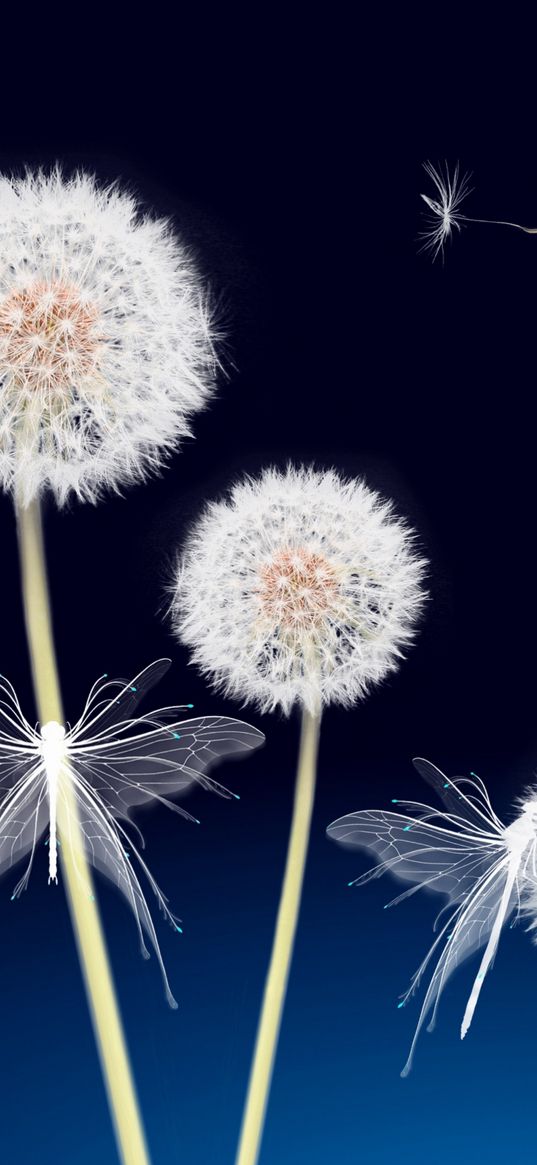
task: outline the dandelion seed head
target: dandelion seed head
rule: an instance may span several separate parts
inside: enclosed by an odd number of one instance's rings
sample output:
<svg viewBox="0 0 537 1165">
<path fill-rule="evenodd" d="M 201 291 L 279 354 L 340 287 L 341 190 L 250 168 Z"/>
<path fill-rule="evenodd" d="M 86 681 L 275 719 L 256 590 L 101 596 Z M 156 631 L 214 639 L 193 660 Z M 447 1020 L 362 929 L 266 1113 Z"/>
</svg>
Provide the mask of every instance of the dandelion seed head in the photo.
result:
<svg viewBox="0 0 537 1165">
<path fill-rule="evenodd" d="M 324 556 L 309 550 L 307 546 L 298 546 L 293 549 L 286 547 L 277 550 L 272 559 L 263 564 L 259 573 L 258 593 L 262 618 L 266 618 L 268 624 L 276 624 L 293 639 L 309 631 L 312 625 L 322 623 L 337 595 L 337 580 L 335 572 L 329 561 Z"/>
<path fill-rule="evenodd" d="M 57 279 L 47 283 L 37 281 L 21 291 L 15 291 L 0 303 L 0 368 L 6 370 L 4 391 L 32 397 L 41 392 L 45 401 L 69 392 L 74 383 L 84 384 L 95 376 L 104 339 L 98 332 L 99 312 L 81 299 L 76 290 Z"/>
<path fill-rule="evenodd" d="M 460 213 L 460 206 L 470 192 L 469 174 L 459 175 L 459 165 L 456 165 L 451 176 L 447 164 L 437 168 L 430 162 L 425 162 L 423 168 L 434 184 L 436 197 L 422 194 L 421 197 L 427 206 L 430 213 L 425 215 L 427 228 L 418 235 L 423 241 L 420 249 L 431 253 L 433 261 L 443 252 L 446 241 L 452 237 L 454 227 L 459 232 L 465 216 Z"/>
<path fill-rule="evenodd" d="M 91 175 L 79 173 L 68 179 L 57 169 L 17 178 L 0 177 L 0 482 L 6 490 L 16 490 L 25 505 L 47 488 L 52 490 L 60 506 L 72 495 L 94 502 L 109 488 L 118 489 L 157 470 L 190 432 L 191 415 L 206 404 L 213 390 L 217 368 L 216 336 L 207 299 L 188 250 L 166 222 L 143 215 L 132 196 L 116 187 L 102 188 Z"/>
<path fill-rule="evenodd" d="M 335 472 L 289 466 L 284 473 L 268 468 L 258 480 L 246 479 L 233 487 L 228 499 L 210 505 L 192 532 L 176 571 L 172 588 L 172 620 L 177 637 L 192 650 L 192 659 L 212 681 L 229 695 L 256 703 L 264 712 L 279 706 L 286 715 L 297 701 L 312 711 L 322 703 L 352 704 L 397 666 L 413 638 L 425 596 L 422 584 L 425 564 L 415 551 L 415 536 L 393 513 L 391 506 L 359 480 L 345 480 Z"/>
</svg>

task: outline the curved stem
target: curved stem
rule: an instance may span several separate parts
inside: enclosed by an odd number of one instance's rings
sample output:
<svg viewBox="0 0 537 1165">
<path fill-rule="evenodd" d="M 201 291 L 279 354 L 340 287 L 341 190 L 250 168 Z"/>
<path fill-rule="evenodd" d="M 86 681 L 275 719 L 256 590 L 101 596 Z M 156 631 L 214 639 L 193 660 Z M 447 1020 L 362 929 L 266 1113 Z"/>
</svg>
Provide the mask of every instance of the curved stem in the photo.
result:
<svg viewBox="0 0 537 1165">
<path fill-rule="evenodd" d="M 460 215 L 460 219 L 469 222 L 493 225 L 506 225 L 530 234 L 537 234 L 537 228 L 529 228 L 513 222 L 502 220 L 493 220 L 476 218 Z"/>
<path fill-rule="evenodd" d="M 102 929 L 93 891 L 92 875 L 86 860 L 75 795 L 71 779 L 65 779 L 58 803 L 58 829 L 61 846 L 61 857 L 71 915 L 114 1125 L 122 1165 L 149 1165 L 149 1158 L 135 1092 Z M 16 502 L 16 508 L 25 621 L 38 714 L 41 724 L 51 720 L 64 723 L 59 681 L 53 639 L 39 501 L 35 501 L 26 507 Z"/>
<path fill-rule="evenodd" d="M 304 710 L 302 714 L 301 738 L 293 815 L 286 865 L 269 969 L 266 981 L 264 995 L 248 1089 L 236 1165 L 256 1165 L 258 1158 L 291 961 L 299 910 L 306 861 L 315 788 L 320 715 L 313 715 Z"/>
</svg>

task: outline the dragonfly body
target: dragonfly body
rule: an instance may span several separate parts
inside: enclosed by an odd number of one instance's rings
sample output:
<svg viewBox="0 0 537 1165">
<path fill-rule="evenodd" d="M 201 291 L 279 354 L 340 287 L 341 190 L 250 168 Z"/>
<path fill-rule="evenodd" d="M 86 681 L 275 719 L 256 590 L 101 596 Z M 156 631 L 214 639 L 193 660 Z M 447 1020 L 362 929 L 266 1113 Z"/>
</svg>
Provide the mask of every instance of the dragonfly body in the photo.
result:
<svg viewBox="0 0 537 1165">
<path fill-rule="evenodd" d="M 50 827 L 49 848 L 49 885 L 53 880 L 57 885 L 57 814 L 58 792 L 62 770 L 66 754 L 65 728 L 56 721 L 50 721 L 41 727 L 41 742 L 40 749 L 46 774 L 47 796 L 49 807 L 49 823 Z"/>
</svg>

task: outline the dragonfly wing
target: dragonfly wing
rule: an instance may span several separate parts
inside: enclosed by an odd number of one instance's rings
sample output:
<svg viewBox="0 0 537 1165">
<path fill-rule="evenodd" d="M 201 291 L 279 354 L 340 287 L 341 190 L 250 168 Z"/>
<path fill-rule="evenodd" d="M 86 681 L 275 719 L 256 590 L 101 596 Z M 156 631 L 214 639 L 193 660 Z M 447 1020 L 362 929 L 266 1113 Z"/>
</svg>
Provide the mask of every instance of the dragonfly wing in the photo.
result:
<svg viewBox="0 0 537 1165">
<path fill-rule="evenodd" d="M 46 780 L 41 763 L 37 765 L 35 761 L 17 765 L 17 778 L 6 793 L 0 801 L 0 876 L 6 871 L 30 854 L 30 862 L 26 874 L 15 890 L 15 896 L 26 886 L 30 872 L 36 846 L 48 826 L 49 810 L 46 792 Z"/>
<path fill-rule="evenodd" d="M 77 734 L 92 735 L 103 733 L 112 726 L 132 719 L 137 707 L 149 690 L 155 686 L 169 669 L 171 661 L 167 659 L 160 659 L 151 664 L 130 680 L 122 678 L 111 680 L 105 675 L 92 688 L 82 715 L 75 727 Z"/>
<path fill-rule="evenodd" d="M 226 796 L 233 796 L 206 774 L 226 757 L 236 757 L 261 745 L 265 738 L 261 732 L 242 721 L 220 716 L 207 716 L 152 727 L 151 717 L 142 717 L 137 723 L 140 731 L 127 734 L 122 731 L 112 732 L 95 744 L 73 746 L 72 761 L 78 772 L 98 794 L 115 816 L 127 816 L 131 807 L 154 799 L 169 800 L 183 794 L 195 783 Z"/>
<path fill-rule="evenodd" d="M 414 758 L 413 763 L 420 775 L 435 791 L 451 816 L 470 825 L 474 830 L 496 833 L 504 828 L 494 812 L 485 785 L 476 774 L 466 777 L 449 778 L 431 762 L 423 758 Z"/>
<path fill-rule="evenodd" d="M 358 812 L 342 818 L 329 827 L 328 834 L 343 844 L 373 853 L 379 864 L 356 881 L 360 884 L 387 871 L 401 880 L 445 894 L 453 909 L 412 980 L 411 985 L 399 1006 L 403 1006 L 417 988 L 427 967 L 438 958 L 424 1000 L 409 1057 L 402 1074 L 408 1075 L 419 1032 L 432 1011 L 430 1027 L 434 1024 L 438 1003 L 442 992 L 455 969 L 488 942 L 501 906 L 511 859 L 507 845 L 501 835 L 485 834 L 449 814 L 430 811 L 432 821 L 379 810 Z M 503 922 L 507 921 L 519 900 L 519 889 L 516 881 L 506 906 Z"/>
<path fill-rule="evenodd" d="M 509 858 L 498 860 L 481 878 L 460 904 L 446 925 L 413 978 L 410 990 L 404 998 L 404 1004 L 418 985 L 424 971 L 441 942 L 446 941 L 438 960 L 426 993 L 407 1062 L 401 1075 L 406 1076 L 410 1070 L 417 1040 L 424 1023 L 433 1011 L 427 1030 L 433 1030 L 437 1009 L 441 994 L 454 971 L 476 952 L 487 944 L 500 908 L 508 874 Z M 518 903 L 518 891 L 515 884 L 508 902 L 503 921 L 503 926 L 508 921 Z"/>
<path fill-rule="evenodd" d="M 507 847 L 501 839 L 488 841 L 473 831 L 447 827 L 422 819 L 382 810 L 363 810 L 343 816 L 327 828 L 328 836 L 346 846 L 374 854 L 378 864 L 356 880 L 358 885 L 389 872 L 397 878 L 447 895 L 452 902 L 460 902 L 495 861 L 507 853 Z M 443 816 L 431 808 L 430 815 L 437 822 Z"/>
<path fill-rule="evenodd" d="M 73 772 L 73 783 L 78 809 L 78 818 L 88 862 L 121 893 L 134 915 L 138 930 L 143 956 L 150 957 L 144 941 L 144 934 L 148 939 L 158 959 L 169 1004 L 173 1007 L 177 1006 L 170 989 L 157 936 L 147 901 L 133 863 L 138 862 L 158 902 L 159 908 L 178 931 L 177 921 L 167 906 L 166 900 L 136 847 L 96 794 L 90 791 L 77 778 L 77 774 Z M 86 892 L 92 893 L 89 885 Z"/>
</svg>

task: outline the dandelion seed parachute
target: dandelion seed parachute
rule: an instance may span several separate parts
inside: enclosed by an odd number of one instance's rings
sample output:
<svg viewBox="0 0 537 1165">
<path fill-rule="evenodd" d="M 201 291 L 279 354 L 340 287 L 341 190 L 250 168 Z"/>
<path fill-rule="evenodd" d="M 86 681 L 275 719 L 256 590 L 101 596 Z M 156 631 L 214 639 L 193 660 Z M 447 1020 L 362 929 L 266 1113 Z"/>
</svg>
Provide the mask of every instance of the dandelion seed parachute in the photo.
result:
<svg viewBox="0 0 537 1165">
<path fill-rule="evenodd" d="M 423 888 L 445 895 L 447 900 L 435 922 L 437 936 L 398 1006 L 402 1008 L 416 991 L 429 964 L 438 957 L 425 996 L 403 1076 L 408 1076 L 420 1030 L 430 1014 L 429 1031 L 434 1027 L 440 997 L 454 970 L 481 948 L 485 949 L 462 1022 L 461 1039 L 467 1035 L 484 979 L 493 962 L 502 929 L 512 916 L 531 912 L 531 901 L 537 902 L 537 790 L 531 790 L 519 801 L 517 818 L 507 828 L 493 811 L 485 785 L 476 775 L 449 780 L 435 766 L 420 758 L 413 762 L 422 776 L 435 790 L 446 807 L 443 811 L 418 802 L 396 801 L 405 812 L 366 810 L 346 815 L 328 827 L 328 836 L 344 845 L 374 854 L 378 864 L 350 884 L 363 885 L 387 872 L 412 885 L 387 905 L 394 906 Z"/>
<path fill-rule="evenodd" d="M 109 488 L 116 490 L 157 470 L 185 436 L 189 435 L 191 415 L 204 406 L 213 391 L 217 364 L 214 329 L 208 299 L 187 248 L 174 235 L 168 222 L 148 217 L 118 185 L 103 188 L 88 174 L 78 173 L 68 179 L 57 169 L 16 178 L 0 177 L 0 485 L 15 492 L 25 506 L 49 487 L 60 506 L 71 496 L 94 502 Z"/>
<path fill-rule="evenodd" d="M 506 226 L 514 228 L 528 234 L 537 234 L 537 228 L 528 228 L 512 221 L 475 218 L 461 213 L 460 207 L 471 191 L 469 184 L 470 174 L 460 176 L 458 163 L 451 174 L 447 163 L 437 168 L 430 162 L 425 162 L 424 168 L 428 176 L 433 182 L 435 197 L 423 194 L 421 196 L 429 211 L 424 215 L 427 225 L 426 229 L 417 236 L 423 240 L 420 250 L 431 252 L 433 261 L 441 254 L 443 258 L 445 243 L 453 237 L 453 228 L 460 232 L 462 223 L 470 223 Z"/>
<path fill-rule="evenodd" d="M 137 923 L 143 954 L 148 957 L 144 933 L 153 947 L 161 968 L 168 1002 L 174 1006 L 151 914 L 136 869 L 147 879 L 163 914 L 176 930 L 180 927 L 142 856 L 143 838 L 137 829 L 138 844 L 133 840 L 128 827 L 132 807 L 155 800 L 194 821 L 190 814 L 171 800 L 185 793 L 194 783 L 228 797 L 234 795 L 207 775 L 207 771 L 226 756 L 236 756 L 262 744 L 263 734 L 242 721 L 216 716 L 178 718 L 180 707 L 164 707 L 140 716 L 133 715 L 140 700 L 169 667 L 169 660 L 159 660 L 130 681 L 102 679 L 93 686 L 80 719 L 65 731 L 53 723 L 34 729 L 26 720 L 12 686 L 4 679 L 0 680 L 0 826 L 0 875 L 29 854 L 28 864 L 12 895 L 14 899 L 27 887 L 38 843 L 49 826 L 49 880 L 56 880 L 55 800 L 62 796 L 62 778 L 70 777 L 74 790 L 81 833 L 88 862 L 116 886 L 130 905 Z"/>
<path fill-rule="evenodd" d="M 460 207 L 471 191 L 468 173 L 460 176 L 458 163 L 451 176 L 447 163 L 438 169 L 430 162 L 425 162 L 424 168 L 434 185 L 436 197 L 421 195 L 428 208 L 428 212 L 425 216 L 427 228 L 418 235 L 423 241 L 420 249 L 431 253 L 433 260 L 443 253 L 444 246 L 452 236 L 454 227 L 459 232 L 466 217 L 460 213 Z"/>
</svg>

